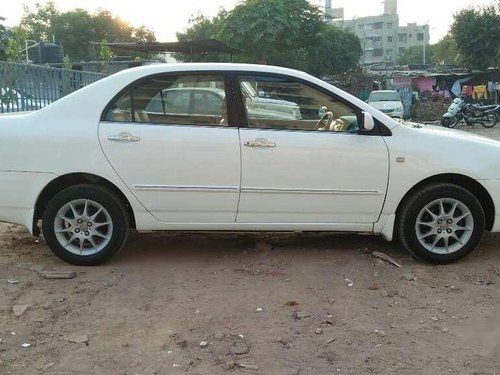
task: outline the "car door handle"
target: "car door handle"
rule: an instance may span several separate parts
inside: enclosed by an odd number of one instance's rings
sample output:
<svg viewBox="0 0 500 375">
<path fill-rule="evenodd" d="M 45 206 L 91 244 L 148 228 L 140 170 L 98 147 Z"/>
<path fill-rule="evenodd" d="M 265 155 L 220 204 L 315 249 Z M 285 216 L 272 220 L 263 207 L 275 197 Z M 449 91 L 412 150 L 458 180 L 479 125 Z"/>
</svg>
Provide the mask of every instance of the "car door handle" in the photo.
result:
<svg viewBox="0 0 500 375">
<path fill-rule="evenodd" d="M 268 141 L 267 139 L 261 138 L 257 138 L 257 139 L 250 141 L 246 141 L 244 142 L 244 146 L 248 147 L 257 148 L 272 148 L 276 147 L 276 143 Z"/>
<path fill-rule="evenodd" d="M 137 142 L 141 141 L 139 136 L 135 136 L 130 133 L 124 132 L 123 132 L 116 135 L 112 135 L 108 136 L 108 140 L 110 141 L 119 142 Z"/>
</svg>

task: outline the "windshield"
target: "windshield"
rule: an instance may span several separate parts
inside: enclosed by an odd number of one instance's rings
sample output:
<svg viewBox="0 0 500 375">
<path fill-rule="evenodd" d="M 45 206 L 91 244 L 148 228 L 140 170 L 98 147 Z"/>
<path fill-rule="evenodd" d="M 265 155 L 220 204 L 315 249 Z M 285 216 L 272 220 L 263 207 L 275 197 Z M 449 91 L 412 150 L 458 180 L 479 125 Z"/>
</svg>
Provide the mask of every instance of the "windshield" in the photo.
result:
<svg viewBox="0 0 500 375">
<path fill-rule="evenodd" d="M 370 102 L 375 102 L 394 101 L 399 101 L 401 100 L 399 94 L 396 92 L 375 92 L 371 94 L 369 101 Z"/>
</svg>

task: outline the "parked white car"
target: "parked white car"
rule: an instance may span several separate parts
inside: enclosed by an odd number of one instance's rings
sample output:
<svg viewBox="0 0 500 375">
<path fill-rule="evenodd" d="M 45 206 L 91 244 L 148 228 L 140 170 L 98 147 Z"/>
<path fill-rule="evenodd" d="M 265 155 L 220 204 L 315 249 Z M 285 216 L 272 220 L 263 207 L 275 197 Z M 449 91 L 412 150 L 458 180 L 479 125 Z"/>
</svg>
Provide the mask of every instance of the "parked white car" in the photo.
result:
<svg viewBox="0 0 500 375">
<path fill-rule="evenodd" d="M 399 123 L 345 92 L 302 72 L 270 66 L 228 64 L 180 64 L 147 66 L 123 71 L 84 88 L 36 112 L 24 114 L 0 116 L 0 221 L 22 224 L 37 236 L 42 231 L 46 242 L 57 256 L 72 264 L 93 265 L 106 261 L 122 247 L 129 231 L 175 230 L 268 231 L 342 231 L 380 234 L 389 241 L 397 235 L 406 248 L 419 258 L 436 263 L 447 263 L 464 257 L 478 246 L 484 230 L 500 232 L 500 169 L 497 162 L 500 152 L 500 142 L 444 128 Z M 249 84 L 257 91 L 271 92 L 274 99 L 297 103 L 302 113 L 301 119 L 264 118 L 248 113 L 242 88 Z M 170 100 L 161 93 L 176 88 L 219 88 L 225 91 L 225 102 L 209 113 L 182 109 L 186 99 Z M 162 111 L 147 111 L 157 100 Z"/>
<path fill-rule="evenodd" d="M 404 114 L 404 108 L 399 94 L 397 91 L 389 90 L 378 90 L 372 92 L 367 102 L 368 104 L 386 114 L 392 117 L 403 118 Z"/>
</svg>

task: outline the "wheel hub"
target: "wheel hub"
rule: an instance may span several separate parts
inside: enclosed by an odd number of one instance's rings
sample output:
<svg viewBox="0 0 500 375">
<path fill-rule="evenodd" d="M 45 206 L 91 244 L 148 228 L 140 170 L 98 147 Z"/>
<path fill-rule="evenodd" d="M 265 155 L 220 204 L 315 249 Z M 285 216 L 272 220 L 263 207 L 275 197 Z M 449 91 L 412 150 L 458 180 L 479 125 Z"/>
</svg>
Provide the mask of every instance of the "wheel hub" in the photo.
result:
<svg viewBox="0 0 500 375">
<path fill-rule="evenodd" d="M 95 201 L 84 199 L 80 199 L 69 202 L 62 207 L 59 211 L 54 222 L 54 229 L 58 242 L 69 252 L 79 255 L 92 255 L 98 253 L 110 242 L 113 229 L 112 221 L 110 215 L 104 207 Z"/>
<path fill-rule="evenodd" d="M 421 245 L 427 250 L 439 254 L 449 254 L 460 250 L 471 238 L 474 227 L 474 221 L 471 212 L 463 203 L 455 199 L 449 198 L 443 198 L 431 202 L 424 207 L 418 215 L 415 227 L 417 238 Z"/>
</svg>

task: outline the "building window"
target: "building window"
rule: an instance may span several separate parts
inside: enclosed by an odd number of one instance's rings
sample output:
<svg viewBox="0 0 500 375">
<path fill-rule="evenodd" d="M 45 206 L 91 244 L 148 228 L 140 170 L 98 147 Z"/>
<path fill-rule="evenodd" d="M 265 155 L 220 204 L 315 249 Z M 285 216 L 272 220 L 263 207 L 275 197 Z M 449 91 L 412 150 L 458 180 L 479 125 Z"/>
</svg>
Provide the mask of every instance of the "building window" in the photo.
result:
<svg viewBox="0 0 500 375">
<path fill-rule="evenodd" d="M 407 42 L 407 34 L 398 34 L 399 42 Z"/>
<path fill-rule="evenodd" d="M 382 41 L 382 37 L 380 35 L 379 37 L 375 37 L 371 38 L 373 39 L 373 42 L 380 42 Z"/>
<path fill-rule="evenodd" d="M 383 56 L 383 49 L 381 48 L 377 48 L 379 49 L 374 49 L 373 52 L 373 57 L 379 57 Z"/>
<path fill-rule="evenodd" d="M 417 40 L 419 41 L 423 41 L 424 39 L 424 33 L 418 33 L 417 36 Z"/>
<path fill-rule="evenodd" d="M 377 22 L 373 24 L 373 29 L 379 29 L 377 30 L 383 29 L 383 22 Z"/>
<path fill-rule="evenodd" d="M 388 36 L 387 41 L 388 43 L 392 43 L 393 41 L 393 36 Z"/>
<path fill-rule="evenodd" d="M 393 24 L 394 23 L 390 22 L 386 24 L 386 28 L 388 29 L 392 29 L 393 28 Z"/>
<path fill-rule="evenodd" d="M 406 48 L 404 47 L 399 47 L 398 52 L 400 54 L 404 54 L 406 50 Z"/>
<path fill-rule="evenodd" d="M 358 27 L 358 29 L 363 30 L 364 29 L 364 25 L 363 24 L 359 24 Z"/>
</svg>

